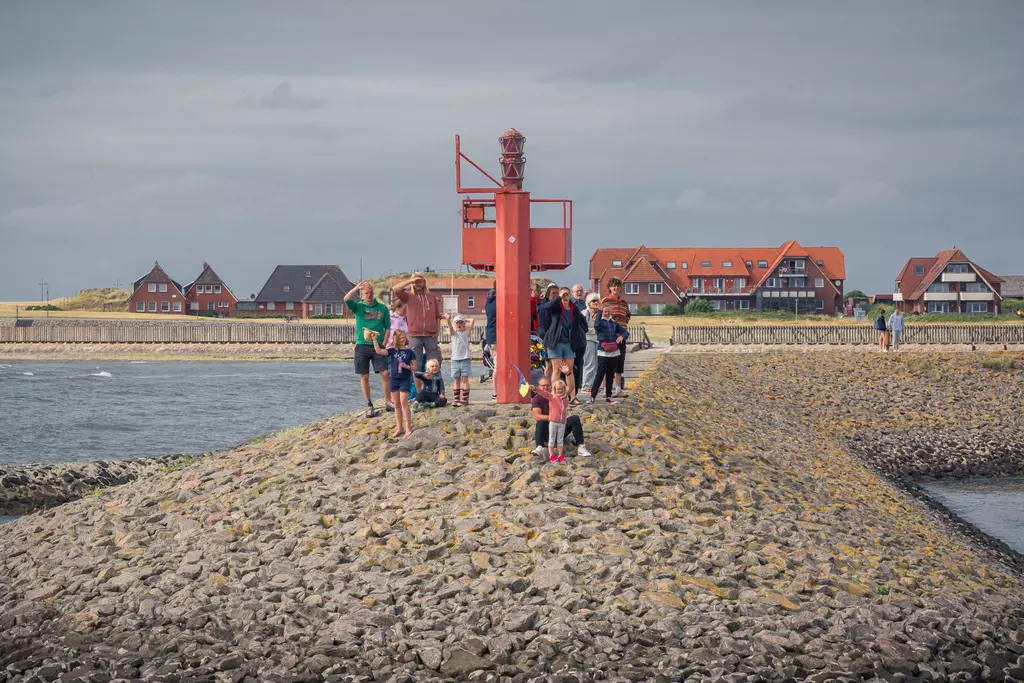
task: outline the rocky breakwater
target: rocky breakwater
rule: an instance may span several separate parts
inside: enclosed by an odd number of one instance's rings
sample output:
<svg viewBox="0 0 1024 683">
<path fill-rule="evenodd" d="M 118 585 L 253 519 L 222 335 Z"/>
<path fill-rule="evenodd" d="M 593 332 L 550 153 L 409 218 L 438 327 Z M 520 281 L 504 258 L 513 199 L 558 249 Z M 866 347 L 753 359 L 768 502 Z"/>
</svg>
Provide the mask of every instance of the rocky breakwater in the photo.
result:
<svg viewBox="0 0 1024 683">
<path fill-rule="evenodd" d="M 580 409 L 593 457 L 555 465 L 529 455 L 531 426 L 526 406 L 437 411 L 413 417 L 420 430 L 410 439 L 391 441 L 388 422 L 344 415 L 255 443 L 0 527 L 0 677 L 8 681 L 133 679 L 170 681 L 443 680 L 546 681 L 977 680 L 1024 679 L 1024 580 L 966 539 L 953 534 L 934 511 L 875 473 L 843 449 L 841 436 L 858 422 L 836 423 L 832 403 L 801 400 L 804 384 L 845 385 L 832 377 L 845 355 L 806 354 L 771 357 L 665 355 L 639 379 L 629 403 Z"/>
<path fill-rule="evenodd" d="M 184 466 L 194 459 L 188 455 L 169 455 L 152 458 L 142 458 L 118 461 L 100 461 L 77 463 L 22 465 L 0 465 L 0 515 L 18 515 L 61 504 L 91 494 L 99 495 L 104 488 L 128 483 L 145 474 L 165 472 Z"/>
</svg>

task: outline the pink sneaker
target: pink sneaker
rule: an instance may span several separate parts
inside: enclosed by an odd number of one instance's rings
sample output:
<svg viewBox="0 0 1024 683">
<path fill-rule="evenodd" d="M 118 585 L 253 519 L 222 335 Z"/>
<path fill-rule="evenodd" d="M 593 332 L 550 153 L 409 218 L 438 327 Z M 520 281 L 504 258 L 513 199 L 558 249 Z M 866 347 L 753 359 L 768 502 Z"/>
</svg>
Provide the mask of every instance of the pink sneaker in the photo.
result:
<svg viewBox="0 0 1024 683">
<path fill-rule="evenodd" d="M 561 455 L 557 457 L 557 461 L 560 463 L 564 463 L 565 461 L 565 459 L 564 455 Z"/>
<path fill-rule="evenodd" d="M 557 462 L 558 457 L 554 454 L 551 454 L 549 457 L 550 462 Z"/>
<path fill-rule="evenodd" d="M 606 398 L 605 403 L 608 404 L 616 404 L 617 402 L 615 399 L 611 398 Z"/>
</svg>

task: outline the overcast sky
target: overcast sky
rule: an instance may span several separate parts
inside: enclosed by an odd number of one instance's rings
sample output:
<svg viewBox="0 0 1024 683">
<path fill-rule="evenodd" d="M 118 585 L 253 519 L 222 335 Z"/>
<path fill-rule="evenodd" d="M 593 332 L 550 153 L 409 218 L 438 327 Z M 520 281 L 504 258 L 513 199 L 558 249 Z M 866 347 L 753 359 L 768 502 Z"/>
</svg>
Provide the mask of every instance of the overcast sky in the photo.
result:
<svg viewBox="0 0 1024 683">
<path fill-rule="evenodd" d="M 353 278 L 395 270 L 460 267 L 459 199 L 454 190 L 453 135 L 461 132 L 466 153 L 497 175 L 497 135 L 512 125 L 527 135 L 527 188 L 536 196 L 575 199 L 574 266 L 559 281 L 584 281 L 594 248 L 617 246 L 772 246 L 788 239 L 845 250 L 849 288 L 886 293 L 905 258 L 956 246 L 997 274 L 1024 274 L 1024 7 L 1020 1 L 699 3 L 599 1 L 415 2 L 100 1 L 60 3 L 6 0 L 0 4 L 0 300 L 35 300 L 42 276 L 54 297 L 137 278 L 157 260 L 179 281 L 190 282 L 208 260 L 240 297 L 257 292 L 276 263 L 336 263 Z"/>
</svg>

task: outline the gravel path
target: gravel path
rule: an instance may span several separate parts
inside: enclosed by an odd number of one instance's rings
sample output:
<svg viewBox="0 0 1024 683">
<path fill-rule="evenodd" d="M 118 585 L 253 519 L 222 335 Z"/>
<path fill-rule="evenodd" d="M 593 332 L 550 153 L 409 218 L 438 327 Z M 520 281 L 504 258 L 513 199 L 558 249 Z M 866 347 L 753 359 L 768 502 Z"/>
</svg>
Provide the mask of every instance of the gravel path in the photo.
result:
<svg viewBox="0 0 1024 683">
<path fill-rule="evenodd" d="M 902 490 L 849 452 L 867 433 L 989 431 L 1020 435 L 1022 383 L 1015 373 L 983 371 L 972 354 L 938 354 L 922 365 L 863 354 L 665 354 L 638 381 L 627 403 L 580 409 L 594 456 L 555 465 L 529 455 L 532 431 L 526 406 L 434 411 L 416 416 L 417 434 L 399 442 L 386 437 L 391 422 L 341 415 L 0 526 L 0 681 L 133 679 L 170 681 L 441 680 L 549 681 L 991 680 L 1024 678 L 1024 581 L 1007 560 L 954 530 L 936 510 Z"/>
</svg>

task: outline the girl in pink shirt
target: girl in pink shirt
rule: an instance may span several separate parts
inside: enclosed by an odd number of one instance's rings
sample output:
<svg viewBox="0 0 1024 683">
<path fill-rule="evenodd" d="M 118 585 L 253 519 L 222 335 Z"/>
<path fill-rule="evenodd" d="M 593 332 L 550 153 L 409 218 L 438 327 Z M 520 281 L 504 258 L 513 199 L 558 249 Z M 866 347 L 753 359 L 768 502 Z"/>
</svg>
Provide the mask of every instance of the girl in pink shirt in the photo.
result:
<svg viewBox="0 0 1024 683">
<path fill-rule="evenodd" d="M 564 453 L 564 438 L 565 434 L 569 400 L 566 383 L 562 380 L 555 380 L 552 385 L 553 392 L 549 392 L 539 387 L 532 387 L 537 394 L 549 401 L 549 461 L 554 462 L 565 462 Z"/>
</svg>

